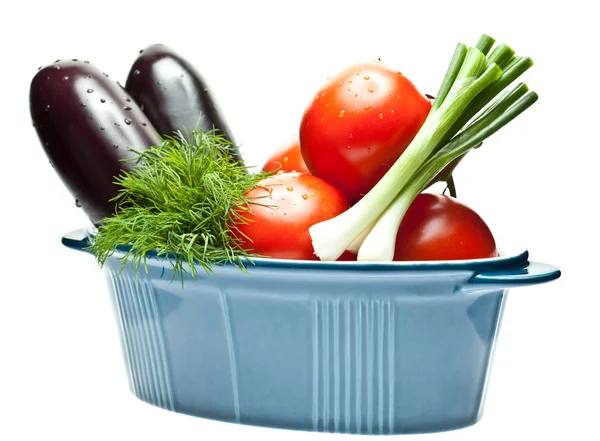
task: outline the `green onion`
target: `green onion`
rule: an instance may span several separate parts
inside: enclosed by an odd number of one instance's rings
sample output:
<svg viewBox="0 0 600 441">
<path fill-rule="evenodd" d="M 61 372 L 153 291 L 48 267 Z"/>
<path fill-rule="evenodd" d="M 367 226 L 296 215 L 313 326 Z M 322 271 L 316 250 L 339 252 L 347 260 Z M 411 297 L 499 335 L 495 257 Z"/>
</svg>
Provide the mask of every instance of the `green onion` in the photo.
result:
<svg viewBox="0 0 600 441">
<path fill-rule="evenodd" d="M 487 59 L 485 55 L 494 44 L 494 39 L 484 35 L 480 39 L 476 47 L 468 48 L 459 42 L 431 110 L 424 124 L 406 150 L 380 181 L 357 203 L 348 210 L 335 218 L 313 225 L 309 230 L 315 252 L 321 260 L 336 260 L 351 244 L 355 248 L 360 245 L 359 255 L 364 259 L 380 260 L 382 255 L 387 261 L 394 241 L 389 240 L 390 234 L 382 241 L 380 231 L 391 231 L 395 225 L 399 224 L 404 213 L 414 198 L 449 162 L 464 154 L 529 107 L 538 95 L 532 94 L 523 102 L 514 100 L 521 98 L 527 86 L 521 84 L 511 92 L 502 94 L 492 105 L 487 105 L 530 65 L 530 59 L 517 59 L 512 48 L 502 44 L 493 49 Z M 381 249 L 382 243 L 387 243 L 387 249 L 381 253 L 372 251 L 376 247 L 363 249 L 368 243 L 373 243 L 378 238 L 377 247 Z M 460 129 L 475 116 L 474 120 L 465 130 Z M 366 236 L 365 242 L 361 244 L 361 239 Z M 397 225 L 393 234 L 395 240 Z M 499 65 L 505 68 L 504 73 Z"/>
<path fill-rule="evenodd" d="M 450 162 L 466 153 L 509 122 L 528 108 L 537 100 L 537 95 L 533 91 L 526 95 L 528 87 L 522 82 L 509 93 L 502 97 L 483 115 L 432 157 L 419 171 L 405 188 L 385 211 L 376 224 L 364 239 L 358 252 L 358 261 L 392 261 L 394 255 L 397 232 L 404 215 L 413 201 L 446 166 Z"/>
</svg>

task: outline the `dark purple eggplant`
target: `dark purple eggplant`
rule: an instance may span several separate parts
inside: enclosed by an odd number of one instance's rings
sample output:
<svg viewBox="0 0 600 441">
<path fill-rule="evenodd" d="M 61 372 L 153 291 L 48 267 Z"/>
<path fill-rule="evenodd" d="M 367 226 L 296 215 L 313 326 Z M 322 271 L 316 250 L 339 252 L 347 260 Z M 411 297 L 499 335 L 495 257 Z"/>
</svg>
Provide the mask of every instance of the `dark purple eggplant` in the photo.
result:
<svg viewBox="0 0 600 441">
<path fill-rule="evenodd" d="M 115 204 L 109 200 L 117 195 L 118 188 L 113 179 L 123 170 L 130 170 L 133 161 L 125 162 L 121 160 L 138 157 L 131 149 L 141 150 L 161 142 L 156 130 L 135 102 L 120 85 L 87 61 L 59 61 L 38 71 L 32 81 L 30 89 L 30 113 L 40 141 L 50 161 L 65 185 L 93 223 L 98 223 L 115 212 Z"/>
<path fill-rule="evenodd" d="M 231 132 L 206 82 L 193 66 L 168 47 L 164 45 L 152 45 L 141 51 L 130 70 L 125 88 L 139 105 L 161 135 L 172 135 L 176 132 L 186 130 L 190 132 L 197 127 L 204 131 L 215 129 L 232 143 L 230 147 L 232 158 L 241 163 L 242 159 Z"/>
</svg>

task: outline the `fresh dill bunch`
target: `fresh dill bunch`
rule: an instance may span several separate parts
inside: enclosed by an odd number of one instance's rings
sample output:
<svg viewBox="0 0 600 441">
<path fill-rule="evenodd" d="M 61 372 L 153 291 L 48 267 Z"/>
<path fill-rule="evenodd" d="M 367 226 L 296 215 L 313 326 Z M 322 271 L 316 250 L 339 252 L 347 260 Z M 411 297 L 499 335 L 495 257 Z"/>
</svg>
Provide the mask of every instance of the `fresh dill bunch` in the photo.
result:
<svg viewBox="0 0 600 441">
<path fill-rule="evenodd" d="M 236 221 L 243 222 L 242 213 L 247 212 L 250 201 L 243 196 L 269 173 L 250 174 L 246 167 L 232 161 L 228 148 L 231 143 L 215 130 L 206 132 L 196 130 L 185 135 L 180 132 L 172 137 L 163 137 L 162 144 L 142 151 L 137 151 L 136 163 L 129 172 L 124 170 L 114 181 L 121 188 L 114 200 L 117 207 L 115 215 L 103 219 L 91 244 L 90 249 L 100 266 L 104 265 L 107 259 L 113 255 L 119 246 L 128 246 L 123 257 L 122 270 L 129 260 L 135 262 L 138 273 L 141 263 L 146 268 L 147 253 L 151 252 L 160 257 L 168 258 L 173 268 L 173 278 L 179 276 L 183 282 L 186 262 L 192 277 L 196 275 L 196 263 L 209 274 L 213 265 L 231 263 L 245 271 L 244 261 L 251 256 L 239 246 L 238 241 L 230 232 L 231 227 Z"/>
</svg>

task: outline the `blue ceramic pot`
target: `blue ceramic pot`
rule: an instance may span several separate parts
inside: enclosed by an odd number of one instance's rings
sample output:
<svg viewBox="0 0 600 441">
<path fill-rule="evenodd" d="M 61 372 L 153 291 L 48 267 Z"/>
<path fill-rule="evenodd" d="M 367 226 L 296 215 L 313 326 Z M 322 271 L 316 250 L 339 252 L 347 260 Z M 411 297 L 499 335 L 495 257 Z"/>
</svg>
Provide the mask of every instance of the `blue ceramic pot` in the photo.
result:
<svg viewBox="0 0 600 441">
<path fill-rule="evenodd" d="M 122 272 L 118 253 L 106 262 L 105 269 L 121 333 L 121 341 L 132 392 L 144 401 L 172 411 L 231 422 L 300 430 L 369 434 L 396 434 L 448 430 L 472 425 L 480 418 L 493 352 L 509 287 L 537 284 L 558 278 L 561 272 L 553 266 L 528 261 L 528 252 L 508 256 L 470 261 L 371 263 L 345 262 L 320 262 L 255 259 L 247 274 L 230 265 L 215 267 L 212 276 L 202 273 L 194 279 L 172 281 L 171 263 L 154 257 L 148 260 L 148 273 L 141 271 L 137 283 L 134 265 L 127 265 Z M 66 234 L 62 242 L 70 248 L 83 250 L 90 244 L 86 230 Z"/>
</svg>

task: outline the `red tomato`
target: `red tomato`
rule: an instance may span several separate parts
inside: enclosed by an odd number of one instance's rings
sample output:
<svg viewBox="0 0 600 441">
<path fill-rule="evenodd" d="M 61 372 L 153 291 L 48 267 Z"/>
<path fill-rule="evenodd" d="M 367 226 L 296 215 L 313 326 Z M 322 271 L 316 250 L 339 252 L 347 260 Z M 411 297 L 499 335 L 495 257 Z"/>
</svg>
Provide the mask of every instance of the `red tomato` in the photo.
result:
<svg viewBox="0 0 600 441">
<path fill-rule="evenodd" d="M 451 197 L 443 195 L 422 193 L 413 202 L 406 213 L 399 228 L 396 243 L 394 260 L 407 261 L 454 260 L 496 257 L 498 255 L 494 238 L 489 228 L 480 216 L 470 208 Z"/>
<path fill-rule="evenodd" d="M 251 213 L 242 213 L 247 223 L 238 222 L 232 230 L 234 235 L 240 239 L 242 248 L 250 252 L 266 257 L 286 259 L 319 260 L 314 251 L 308 230 L 312 225 L 336 216 L 347 210 L 349 206 L 347 201 L 341 192 L 321 178 L 300 173 L 284 173 L 261 180 L 259 187 L 252 190 L 247 194 L 247 198 L 258 198 L 250 205 Z"/>
<path fill-rule="evenodd" d="M 299 144 L 297 140 L 293 140 L 283 147 L 276 149 L 266 162 L 262 169 L 264 171 L 275 171 L 277 170 L 285 172 L 298 172 L 307 174 L 311 174 L 306 166 L 301 153 Z"/>
<path fill-rule="evenodd" d="M 378 63 L 365 63 L 350 67 L 333 78 L 317 93 L 305 112 L 300 125 L 299 137 L 302 154 L 309 170 L 315 175 L 323 178 L 342 191 L 352 205 L 375 185 L 405 150 L 424 122 L 431 108 L 431 102 L 403 75 Z"/>
</svg>

